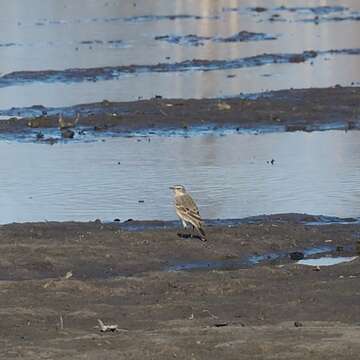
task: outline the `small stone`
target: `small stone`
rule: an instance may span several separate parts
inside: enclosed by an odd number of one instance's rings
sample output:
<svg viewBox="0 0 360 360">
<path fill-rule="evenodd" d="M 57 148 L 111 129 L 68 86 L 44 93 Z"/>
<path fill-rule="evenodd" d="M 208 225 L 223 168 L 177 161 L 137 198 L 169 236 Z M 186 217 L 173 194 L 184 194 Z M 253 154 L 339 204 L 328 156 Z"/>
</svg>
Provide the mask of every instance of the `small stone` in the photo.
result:
<svg viewBox="0 0 360 360">
<path fill-rule="evenodd" d="M 250 10 L 257 12 L 266 12 L 267 10 L 267 8 L 259 6 L 253 8 Z"/>
<path fill-rule="evenodd" d="M 43 141 L 51 145 L 53 145 L 58 142 L 58 139 L 56 138 L 50 137 L 48 138 L 44 138 Z"/>
<path fill-rule="evenodd" d="M 42 132 L 38 132 L 36 135 L 36 139 L 39 140 L 43 139 L 44 138 L 44 134 Z"/>
<path fill-rule="evenodd" d="M 62 136 L 63 138 L 70 139 L 74 138 L 75 132 L 73 130 L 67 129 L 63 129 L 62 131 L 61 129 Z"/>
<path fill-rule="evenodd" d="M 102 129 L 102 128 L 96 125 L 95 127 L 94 125 L 94 131 L 101 131 Z"/>
<path fill-rule="evenodd" d="M 228 326 L 228 323 L 224 323 L 226 322 L 222 323 L 217 323 L 213 325 L 216 327 L 223 327 Z"/>
</svg>

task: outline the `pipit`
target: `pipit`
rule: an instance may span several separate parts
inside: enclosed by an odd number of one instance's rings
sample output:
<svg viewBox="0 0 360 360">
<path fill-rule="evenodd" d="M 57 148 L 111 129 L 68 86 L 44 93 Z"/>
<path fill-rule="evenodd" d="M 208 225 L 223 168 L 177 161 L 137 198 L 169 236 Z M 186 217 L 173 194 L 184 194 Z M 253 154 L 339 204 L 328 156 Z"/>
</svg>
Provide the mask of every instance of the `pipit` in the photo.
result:
<svg viewBox="0 0 360 360">
<path fill-rule="evenodd" d="M 175 203 L 176 213 L 180 219 L 184 228 L 186 229 L 189 223 L 200 235 L 200 239 L 203 241 L 207 241 L 205 233 L 203 227 L 203 221 L 201 217 L 197 206 L 195 202 L 192 198 L 186 191 L 185 187 L 181 185 L 175 185 L 169 188 L 174 190 L 175 199 Z"/>
</svg>

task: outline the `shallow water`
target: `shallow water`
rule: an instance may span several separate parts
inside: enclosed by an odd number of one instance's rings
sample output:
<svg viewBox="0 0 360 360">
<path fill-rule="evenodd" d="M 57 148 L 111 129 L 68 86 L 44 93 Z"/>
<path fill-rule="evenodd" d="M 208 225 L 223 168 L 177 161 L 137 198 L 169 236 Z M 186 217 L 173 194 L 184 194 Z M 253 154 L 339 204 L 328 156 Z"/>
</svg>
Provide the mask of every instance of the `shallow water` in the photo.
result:
<svg viewBox="0 0 360 360">
<path fill-rule="evenodd" d="M 71 3 L 65 0 L 31 0 L 25 8 L 21 0 L 16 0 L 3 4 L 0 16 L 0 29 L 2 36 L 0 43 L 0 76 L 16 71 L 35 71 L 114 66 L 125 66 L 133 64 L 150 66 L 159 63 L 168 63 L 172 64 L 194 59 L 211 60 L 231 60 L 267 54 L 301 53 L 306 50 L 327 50 L 359 47 L 358 36 L 360 29 L 360 3 L 356 0 L 321 0 L 321 6 L 344 6 L 344 9 L 334 8 L 316 10 L 319 5 L 319 1 L 301 0 L 291 1 L 291 8 L 303 7 L 299 9 L 278 9 L 285 3 L 281 0 L 260 0 L 255 3 L 251 0 L 195 1 L 186 0 L 134 1 L 80 0 Z M 133 100 L 139 97 L 149 98 L 157 94 L 171 98 L 192 97 L 196 98 L 233 95 L 292 87 L 296 88 L 359 84 L 360 55 L 328 55 L 302 64 L 272 64 L 241 69 L 204 71 L 195 68 L 186 72 L 156 73 L 150 72 L 126 74 L 116 79 L 95 81 L 91 77 L 82 79 L 80 83 L 65 84 L 54 80 L 44 83 L 37 82 L 26 85 L 11 85 L 0 89 L 0 108 L 41 104 L 48 106 L 60 106 L 104 100 Z M 228 38 L 242 31 L 263 33 L 276 40 L 258 40 L 227 42 L 213 40 Z M 182 36 L 193 35 L 208 39 L 196 47 L 189 40 L 177 43 L 155 40 L 160 36 Z M 267 7 L 268 11 L 260 13 L 249 10 L 254 5 Z M 275 21 L 268 21 L 275 14 L 280 15 Z M 320 18 L 314 23 L 315 15 Z"/>
<path fill-rule="evenodd" d="M 44 144 L 0 141 L 0 150 L 2 157 L 0 164 L 0 223 L 49 220 L 79 220 L 86 221 L 97 218 L 106 221 L 118 218 L 171 220 L 176 219 L 171 191 L 167 188 L 173 184 L 181 183 L 186 186 L 198 203 L 203 218 L 240 218 L 261 214 L 287 213 L 291 212 L 329 215 L 343 217 L 359 217 L 360 211 L 360 130 L 347 132 L 341 131 L 252 134 L 229 134 L 222 136 L 218 133 L 200 135 L 188 137 L 175 136 L 127 137 L 107 138 L 103 141 L 58 143 L 52 146 Z"/>
<path fill-rule="evenodd" d="M 285 261 L 284 260 L 289 259 L 289 253 L 282 251 L 277 252 L 271 252 L 259 255 L 253 255 L 246 257 L 240 257 L 235 259 L 213 260 L 196 260 L 189 262 L 180 262 L 178 261 L 166 267 L 166 271 L 173 272 L 180 271 L 203 270 L 231 270 L 245 268 L 249 268 L 249 267 L 264 263 Z M 321 246 L 317 247 L 309 248 L 302 250 L 305 257 L 317 254 L 329 253 L 334 250 L 334 246 Z M 304 266 L 306 265 L 306 261 L 317 260 L 315 259 L 305 260 Z"/>
<path fill-rule="evenodd" d="M 298 261 L 297 263 L 301 265 L 314 266 L 331 266 L 340 264 L 353 261 L 353 260 L 357 259 L 357 256 L 353 257 L 323 257 L 315 259 L 306 259 Z"/>
</svg>

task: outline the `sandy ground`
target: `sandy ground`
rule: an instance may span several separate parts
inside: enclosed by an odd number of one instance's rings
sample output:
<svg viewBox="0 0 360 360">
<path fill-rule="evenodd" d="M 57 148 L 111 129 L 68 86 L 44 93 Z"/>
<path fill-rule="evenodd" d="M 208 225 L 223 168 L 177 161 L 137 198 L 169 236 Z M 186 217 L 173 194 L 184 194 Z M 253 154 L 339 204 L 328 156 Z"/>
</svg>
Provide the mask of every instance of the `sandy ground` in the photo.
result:
<svg viewBox="0 0 360 360">
<path fill-rule="evenodd" d="M 338 255 L 356 255 L 356 245 L 360 235 L 360 224 L 336 224 L 316 226 L 304 225 L 300 216 L 266 218 L 254 224 L 243 224 L 233 227 L 216 226 L 208 227 L 209 241 L 204 243 L 195 238 L 185 239 L 176 235 L 179 229 L 169 228 L 130 232 L 117 224 L 85 223 L 55 223 L 13 224 L 0 226 L 0 358 L 47 359 L 312 359 L 358 359 L 360 348 L 360 281 L 360 259 L 332 267 L 321 267 L 319 271 L 297 264 L 287 256 L 275 261 L 267 260 L 257 265 L 230 269 L 212 269 L 168 272 L 168 268 L 174 264 L 203 260 L 225 261 L 273 252 L 283 253 L 326 245 L 332 245 Z M 96 320 L 101 319 L 106 324 L 118 324 L 120 331 L 112 333 L 101 333 Z"/>
<path fill-rule="evenodd" d="M 81 116 L 79 126 L 98 131 L 110 130 L 114 132 L 119 132 L 143 129 L 148 131 L 159 129 L 190 129 L 195 126 L 209 126 L 215 128 L 223 127 L 248 128 L 274 127 L 279 130 L 291 131 L 302 130 L 308 131 L 327 128 L 339 128 L 347 129 L 360 128 L 360 87 L 334 88 L 294 90 L 286 90 L 267 93 L 252 99 L 233 98 L 224 100 L 218 99 L 187 100 L 165 99 L 142 100 L 131 102 L 114 103 L 107 101 L 99 103 L 80 105 L 68 108 L 48 109 L 41 106 L 35 106 L 29 109 L 13 109 L 6 114 L 16 116 L 24 116 L 24 119 L 12 119 L 0 122 L 0 132 L 27 132 L 38 131 L 42 128 L 53 128 L 58 126 L 58 116 L 60 112 L 64 113 L 64 117 L 73 119 L 76 112 L 80 112 Z M 34 118 L 26 117 L 30 113 L 39 115 Z"/>
</svg>

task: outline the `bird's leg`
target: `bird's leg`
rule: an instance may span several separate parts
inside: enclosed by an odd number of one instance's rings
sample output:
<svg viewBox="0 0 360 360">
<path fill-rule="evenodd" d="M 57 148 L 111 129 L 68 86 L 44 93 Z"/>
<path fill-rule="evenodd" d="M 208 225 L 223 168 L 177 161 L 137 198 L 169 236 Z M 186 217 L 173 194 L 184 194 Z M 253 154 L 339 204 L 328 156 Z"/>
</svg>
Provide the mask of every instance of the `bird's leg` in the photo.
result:
<svg viewBox="0 0 360 360">
<path fill-rule="evenodd" d="M 191 238 L 192 238 L 196 237 L 195 232 L 195 227 L 196 226 L 192 225 L 192 229 Z"/>
<path fill-rule="evenodd" d="M 178 233 L 178 237 L 179 236 L 183 238 L 187 238 L 191 237 L 191 234 L 187 234 L 186 232 L 184 233 Z M 184 229 L 186 230 L 187 228 L 187 224 L 182 218 L 181 221 Z"/>
</svg>

